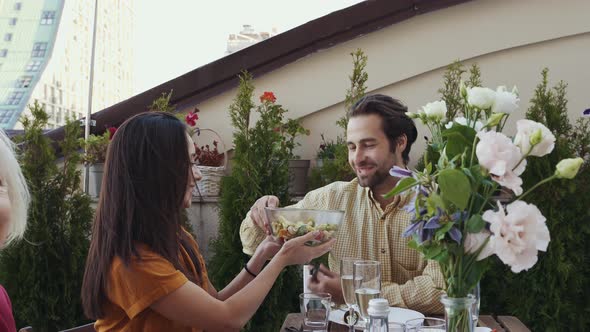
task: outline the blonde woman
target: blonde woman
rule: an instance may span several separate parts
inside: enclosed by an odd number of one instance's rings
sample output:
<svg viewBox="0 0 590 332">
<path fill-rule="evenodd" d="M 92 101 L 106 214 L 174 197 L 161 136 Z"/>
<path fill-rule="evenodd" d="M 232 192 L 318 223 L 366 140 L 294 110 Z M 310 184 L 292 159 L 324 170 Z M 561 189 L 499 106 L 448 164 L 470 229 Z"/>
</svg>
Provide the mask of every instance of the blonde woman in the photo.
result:
<svg viewBox="0 0 590 332">
<path fill-rule="evenodd" d="M 14 149 L 14 145 L 2 130 L 0 130 L 0 247 L 4 247 L 11 242 L 23 236 L 26 228 L 27 212 L 30 198 L 26 182 L 16 158 Z M 0 284 L 0 331 L 16 331 L 14 319 L 12 315 L 11 302 L 4 288 Z"/>
</svg>

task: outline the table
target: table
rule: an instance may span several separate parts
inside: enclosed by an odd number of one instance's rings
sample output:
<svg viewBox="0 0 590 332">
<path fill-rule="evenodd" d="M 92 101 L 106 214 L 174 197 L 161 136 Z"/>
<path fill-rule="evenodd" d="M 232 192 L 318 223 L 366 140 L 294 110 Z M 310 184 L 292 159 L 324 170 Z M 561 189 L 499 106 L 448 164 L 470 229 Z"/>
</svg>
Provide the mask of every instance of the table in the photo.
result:
<svg viewBox="0 0 590 332">
<path fill-rule="evenodd" d="M 530 332 L 530 330 L 517 318 L 513 316 L 499 316 L 495 317 L 490 315 L 480 315 L 478 326 L 488 327 L 499 332 Z M 301 313 L 291 313 L 287 315 L 280 332 L 290 332 L 285 328 L 292 326 L 298 328 L 302 327 L 303 319 Z M 330 323 L 328 331 L 331 332 L 348 332 L 348 327 L 334 323 Z"/>
</svg>

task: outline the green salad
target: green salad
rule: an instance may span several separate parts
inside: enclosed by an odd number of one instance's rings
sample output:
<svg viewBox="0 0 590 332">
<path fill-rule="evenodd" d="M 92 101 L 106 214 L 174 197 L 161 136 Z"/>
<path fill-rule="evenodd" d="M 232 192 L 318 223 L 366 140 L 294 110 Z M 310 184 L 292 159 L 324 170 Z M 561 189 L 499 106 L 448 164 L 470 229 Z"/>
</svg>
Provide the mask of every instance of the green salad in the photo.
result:
<svg viewBox="0 0 590 332">
<path fill-rule="evenodd" d="M 323 242 L 328 240 L 333 237 L 338 227 L 337 225 L 329 224 L 321 224 L 316 226 L 314 219 L 310 217 L 302 221 L 289 221 L 283 216 L 279 216 L 278 219 L 271 222 L 272 229 L 275 236 L 285 241 L 289 240 L 296 237 L 302 236 L 310 232 L 317 230 L 322 231 L 316 238 L 317 241 Z"/>
</svg>

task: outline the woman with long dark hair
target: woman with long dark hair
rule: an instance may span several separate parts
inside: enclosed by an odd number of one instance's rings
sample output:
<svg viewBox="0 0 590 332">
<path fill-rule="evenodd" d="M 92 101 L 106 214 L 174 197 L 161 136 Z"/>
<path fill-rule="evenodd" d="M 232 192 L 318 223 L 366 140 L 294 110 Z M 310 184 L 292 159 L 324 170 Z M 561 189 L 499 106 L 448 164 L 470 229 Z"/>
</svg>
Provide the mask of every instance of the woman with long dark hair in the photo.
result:
<svg viewBox="0 0 590 332">
<path fill-rule="evenodd" d="M 195 147 L 182 122 L 169 114 L 158 112 L 149 112 L 137 115 L 127 121 L 119 128 L 111 141 L 107 155 L 104 177 L 93 229 L 93 233 L 82 288 L 82 300 L 86 316 L 97 320 L 94 327 L 98 331 L 213 331 L 236 330 L 244 326 L 260 305 L 281 271 L 288 265 L 302 264 L 329 251 L 334 241 L 313 248 L 303 245 L 317 234 L 311 233 L 281 245 L 267 238 L 240 273 L 228 286 L 218 292 L 209 281 L 204 262 L 196 242 L 181 226 L 182 208 L 190 207 L 192 190 L 201 176 L 194 164 Z M 265 262 L 271 258 L 269 264 L 262 269 Z"/>
</svg>

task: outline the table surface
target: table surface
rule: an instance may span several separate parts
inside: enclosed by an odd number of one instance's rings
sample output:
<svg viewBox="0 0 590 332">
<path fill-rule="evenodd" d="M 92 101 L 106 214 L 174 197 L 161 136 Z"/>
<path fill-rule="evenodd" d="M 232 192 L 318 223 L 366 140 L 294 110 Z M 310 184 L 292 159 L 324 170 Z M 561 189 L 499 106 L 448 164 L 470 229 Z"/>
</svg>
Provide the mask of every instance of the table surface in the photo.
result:
<svg viewBox="0 0 590 332">
<path fill-rule="evenodd" d="M 490 315 L 480 315 L 479 318 L 478 326 L 488 327 L 498 332 L 530 332 L 530 330 L 517 318 L 513 316 L 498 316 L 494 317 Z M 299 313 L 292 313 L 287 315 L 280 332 L 291 332 L 287 327 L 294 327 L 299 330 L 303 324 L 303 316 Z M 328 331 L 331 332 L 348 332 L 348 327 L 346 326 L 331 322 Z"/>
</svg>

